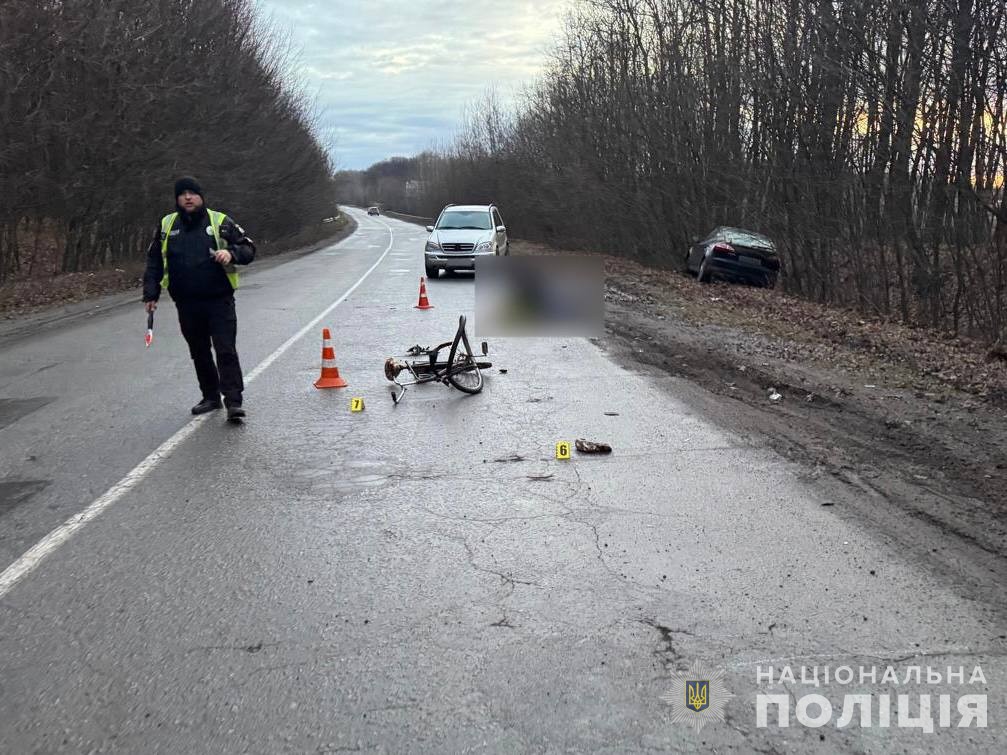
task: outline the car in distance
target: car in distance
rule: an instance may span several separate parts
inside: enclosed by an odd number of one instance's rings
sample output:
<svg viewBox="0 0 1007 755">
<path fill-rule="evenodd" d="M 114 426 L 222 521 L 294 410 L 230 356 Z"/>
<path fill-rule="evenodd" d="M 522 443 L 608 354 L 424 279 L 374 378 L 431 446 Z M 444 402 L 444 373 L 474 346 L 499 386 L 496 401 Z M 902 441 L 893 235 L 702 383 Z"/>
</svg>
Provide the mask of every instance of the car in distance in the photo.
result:
<svg viewBox="0 0 1007 755">
<path fill-rule="evenodd" d="M 714 275 L 736 280 L 745 280 L 771 288 L 775 285 L 780 269 L 780 261 L 774 243 L 767 237 L 752 231 L 724 226 L 716 228 L 702 240 L 690 247 L 685 259 L 685 271 L 696 274 L 698 280 L 703 283 L 709 282 Z"/>
<path fill-rule="evenodd" d="M 506 227 L 496 205 L 447 205 L 441 212 L 434 225 L 425 227 L 430 235 L 425 243 L 424 256 L 426 275 L 432 278 L 438 277 L 441 270 L 445 270 L 450 274 L 458 270 L 474 270 L 476 257 L 487 255 L 509 255 L 509 244 Z"/>
<path fill-rule="evenodd" d="M 375 216 L 380 215 L 379 207 L 372 206 L 367 209 L 367 214 L 370 216 Z"/>
</svg>

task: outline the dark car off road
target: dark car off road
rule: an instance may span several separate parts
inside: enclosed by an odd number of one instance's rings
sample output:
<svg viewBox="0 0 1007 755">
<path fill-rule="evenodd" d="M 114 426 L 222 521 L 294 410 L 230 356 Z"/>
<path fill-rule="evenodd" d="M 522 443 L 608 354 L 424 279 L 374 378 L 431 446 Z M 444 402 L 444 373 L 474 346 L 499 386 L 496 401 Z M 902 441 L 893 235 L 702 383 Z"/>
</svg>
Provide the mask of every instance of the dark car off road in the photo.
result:
<svg viewBox="0 0 1007 755">
<path fill-rule="evenodd" d="M 780 262 L 773 242 L 765 236 L 751 231 L 728 227 L 717 227 L 705 238 L 692 246 L 686 256 L 685 265 L 687 271 L 695 274 L 700 282 L 709 282 L 714 275 L 740 280 L 744 280 L 769 287 L 774 287 L 780 268 Z"/>
</svg>

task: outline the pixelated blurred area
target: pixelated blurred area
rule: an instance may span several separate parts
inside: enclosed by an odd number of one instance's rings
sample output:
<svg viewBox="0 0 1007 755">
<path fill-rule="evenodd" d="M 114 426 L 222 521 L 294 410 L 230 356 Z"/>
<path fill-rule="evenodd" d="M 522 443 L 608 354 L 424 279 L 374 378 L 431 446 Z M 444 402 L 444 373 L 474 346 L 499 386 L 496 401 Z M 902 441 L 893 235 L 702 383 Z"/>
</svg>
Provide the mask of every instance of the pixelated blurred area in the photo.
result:
<svg viewBox="0 0 1007 755">
<path fill-rule="evenodd" d="M 603 333 L 604 310 L 604 272 L 602 258 L 585 256 L 503 257 L 492 256 L 476 258 L 475 295 L 475 334 L 479 337 L 598 337 Z"/>
</svg>

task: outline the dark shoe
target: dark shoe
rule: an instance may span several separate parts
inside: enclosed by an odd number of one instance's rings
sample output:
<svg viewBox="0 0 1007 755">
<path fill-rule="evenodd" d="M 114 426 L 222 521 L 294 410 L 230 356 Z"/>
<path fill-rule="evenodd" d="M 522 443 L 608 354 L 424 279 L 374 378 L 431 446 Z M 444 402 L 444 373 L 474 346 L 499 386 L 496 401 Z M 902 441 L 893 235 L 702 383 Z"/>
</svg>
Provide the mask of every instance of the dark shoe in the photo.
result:
<svg viewBox="0 0 1007 755">
<path fill-rule="evenodd" d="M 210 412 L 221 408 L 221 401 L 218 399 L 204 399 L 190 409 L 193 415 L 198 415 Z"/>
<path fill-rule="evenodd" d="M 241 421 L 246 415 L 245 410 L 240 406 L 231 406 L 227 408 L 227 419 L 230 421 Z"/>
<path fill-rule="evenodd" d="M 588 441 L 583 439 L 577 439 L 575 442 L 575 446 L 578 451 L 582 453 L 611 453 L 612 449 L 611 446 L 605 443 Z"/>
</svg>

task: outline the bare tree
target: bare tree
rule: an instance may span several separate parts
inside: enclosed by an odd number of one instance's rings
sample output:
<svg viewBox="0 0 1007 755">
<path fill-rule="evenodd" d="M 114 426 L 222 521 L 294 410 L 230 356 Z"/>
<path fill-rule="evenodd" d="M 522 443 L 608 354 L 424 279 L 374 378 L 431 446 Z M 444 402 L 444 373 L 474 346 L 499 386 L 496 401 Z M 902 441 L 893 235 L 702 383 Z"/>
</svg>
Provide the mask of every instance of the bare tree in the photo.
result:
<svg viewBox="0 0 1007 755">
<path fill-rule="evenodd" d="M 154 0 L 140 4 L 126 0 L 0 0 L 0 193 L 6 200 L 0 210 L 0 281 L 18 275 L 87 270 L 140 257 L 157 217 L 171 206 L 170 185 L 181 172 L 200 175 L 214 197 L 226 200 L 226 209 L 241 218 L 258 240 L 267 242 L 295 233 L 304 223 L 332 215 L 334 194 L 330 160 L 316 137 L 312 110 L 296 83 L 288 79 L 289 46 L 257 21 L 251 0 Z M 51 249 L 41 270 L 38 250 Z"/>
<path fill-rule="evenodd" d="M 492 200 L 504 206 L 516 233 L 569 246 L 602 248 L 669 266 L 679 265 L 690 240 L 717 224 L 743 225 L 773 235 L 784 253 L 787 289 L 809 298 L 993 340 L 1004 336 L 1004 299 L 1007 282 L 1007 198 L 1003 189 L 1007 161 L 1007 6 L 1000 0 L 590 0 L 570 15 L 541 83 L 507 113 L 491 98 L 473 108 L 460 138 L 448 148 L 415 159 L 411 179 L 419 181 L 427 215 L 447 201 Z"/>
</svg>

